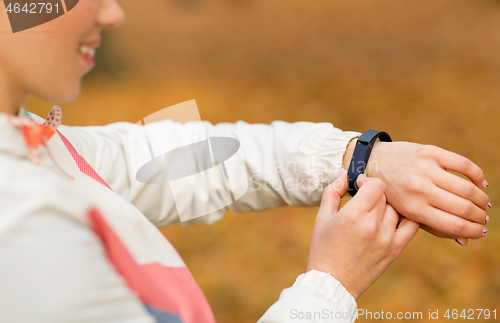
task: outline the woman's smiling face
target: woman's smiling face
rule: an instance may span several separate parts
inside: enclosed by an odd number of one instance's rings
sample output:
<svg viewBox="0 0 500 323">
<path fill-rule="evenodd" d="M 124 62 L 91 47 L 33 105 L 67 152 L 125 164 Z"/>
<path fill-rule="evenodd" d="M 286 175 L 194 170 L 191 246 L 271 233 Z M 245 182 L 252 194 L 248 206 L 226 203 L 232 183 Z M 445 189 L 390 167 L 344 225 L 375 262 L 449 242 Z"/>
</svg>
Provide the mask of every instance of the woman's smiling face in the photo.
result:
<svg viewBox="0 0 500 323">
<path fill-rule="evenodd" d="M 16 33 L 12 33 L 8 17 L 4 6 L 0 5 L 0 84 L 15 93 L 31 94 L 45 101 L 60 102 L 66 102 L 74 100 L 80 93 L 82 77 L 91 70 L 94 65 L 94 56 L 96 48 L 100 46 L 102 29 L 115 27 L 122 24 L 125 19 L 125 14 L 116 0 L 80 0 L 76 7 L 61 17 L 36 27 Z"/>
</svg>

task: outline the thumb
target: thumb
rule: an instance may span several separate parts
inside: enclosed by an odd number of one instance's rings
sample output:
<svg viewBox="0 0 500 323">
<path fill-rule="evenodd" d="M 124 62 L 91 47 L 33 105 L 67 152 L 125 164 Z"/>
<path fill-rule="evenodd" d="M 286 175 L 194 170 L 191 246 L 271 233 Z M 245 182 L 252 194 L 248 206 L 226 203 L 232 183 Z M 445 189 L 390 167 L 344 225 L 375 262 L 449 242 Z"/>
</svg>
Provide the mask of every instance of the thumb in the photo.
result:
<svg viewBox="0 0 500 323">
<path fill-rule="evenodd" d="M 418 231 L 420 224 L 406 218 L 403 218 L 396 230 L 395 235 L 395 240 L 394 244 L 397 251 L 399 255 L 403 250 L 415 236 Z"/>
<path fill-rule="evenodd" d="M 365 183 L 369 180 L 366 174 L 365 175 L 364 173 L 359 175 L 356 182 L 358 189 L 361 189 Z"/>
<path fill-rule="evenodd" d="M 347 190 L 347 174 L 343 168 L 342 168 L 336 180 L 325 188 L 323 192 L 321 203 L 317 218 L 319 220 L 326 219 L 326 217 L 330 215 L 335 214 L 339 211 L 342 201 L 342 197 L 346 196 Z"/>
</svg>

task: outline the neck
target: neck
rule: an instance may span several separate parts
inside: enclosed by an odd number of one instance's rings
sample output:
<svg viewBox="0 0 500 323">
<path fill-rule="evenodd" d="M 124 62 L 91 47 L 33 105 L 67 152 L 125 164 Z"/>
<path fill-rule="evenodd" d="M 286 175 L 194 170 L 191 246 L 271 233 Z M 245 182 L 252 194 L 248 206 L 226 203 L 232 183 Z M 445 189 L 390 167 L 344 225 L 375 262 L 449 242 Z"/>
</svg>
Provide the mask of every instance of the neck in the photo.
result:
<svg viewBox="0 0 500 323">
<path fill-rule="evenodd" d="M 0 113 L 5 113 L 13 115 L 16 115 L 19 108 L 24 102 L 28 94 L 24 92 L 21 87 L 16 86 L 5 77 L 0 69 Z"/>
</svg>

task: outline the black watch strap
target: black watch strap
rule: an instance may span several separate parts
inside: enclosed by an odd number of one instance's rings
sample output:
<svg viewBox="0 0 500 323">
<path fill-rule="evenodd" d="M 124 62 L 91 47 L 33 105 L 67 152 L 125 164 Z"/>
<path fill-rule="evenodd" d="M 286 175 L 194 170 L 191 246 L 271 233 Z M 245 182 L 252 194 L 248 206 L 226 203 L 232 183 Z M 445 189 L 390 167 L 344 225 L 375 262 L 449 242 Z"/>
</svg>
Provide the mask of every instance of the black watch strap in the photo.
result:
<svg viewBox="0 0 500 323">
<path fill-rule="evenodd" d="M 389 142 L 393 141 L 387 132 L 373 130 L 369 130 L 365 132 L 358 138 L 352 158 L 347 173 L 348 187 L 348 191 L 351 196 L 353 196 L 357 193 L 358 189 L 357 183 L 357 179 L 359 175 L 364 173 L 372 150 L 375 143 L 378 138 L 380 141 Z"/>
</svg>

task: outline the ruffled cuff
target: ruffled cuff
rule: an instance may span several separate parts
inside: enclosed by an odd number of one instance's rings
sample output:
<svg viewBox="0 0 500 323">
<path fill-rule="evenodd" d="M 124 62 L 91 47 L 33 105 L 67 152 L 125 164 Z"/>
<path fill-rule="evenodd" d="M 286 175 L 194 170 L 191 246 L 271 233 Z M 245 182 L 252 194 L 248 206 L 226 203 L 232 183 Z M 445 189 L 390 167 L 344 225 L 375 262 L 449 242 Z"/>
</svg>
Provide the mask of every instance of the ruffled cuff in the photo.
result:
<svg viewBox="0 0 500 323">
<path fill-rule="evenodd" d="M 326 187 L 336 179 L 343 165 L 343 157 L 348 145 L 352 139 L 359 137 L 362 133 L 350 131 L 343 131 L 334 127 L 328 127 L 311 135 L 306 145 L 301 146 L 303 151 L 312 157 L 313 176 L 318 180 L 320 188 Z"/>
<path fill-rule="evenodd" d="M 306 273 L 299 275 L 292 287 L 293 288 L 306 289 L 333 303 L 336 309 L 341 313 L 348 313 L 350 314 L 349 318 L 351 322 L 355 321 L 357 309 L 357 304 L 355 299 L 339 281 L 330 274 L 316 270 L 311 270 Z"/>
</svg>

